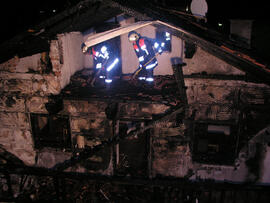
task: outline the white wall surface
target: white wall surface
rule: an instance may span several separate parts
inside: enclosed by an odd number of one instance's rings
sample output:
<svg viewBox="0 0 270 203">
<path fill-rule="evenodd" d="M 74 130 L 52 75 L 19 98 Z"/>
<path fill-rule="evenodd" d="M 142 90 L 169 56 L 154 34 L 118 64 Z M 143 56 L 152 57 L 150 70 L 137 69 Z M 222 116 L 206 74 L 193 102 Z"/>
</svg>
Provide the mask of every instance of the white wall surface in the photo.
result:
<svg viewBox="0 0 270 203">
<path fill-rule="evenodd" d="M 83 41 L 83 35 L 79 32 L 70 32 L 72 33 L 67 33 L 59 35 L 58 36 L 59 40 L 61 40 L 63 49 L 63 64 L 61 72 L 61 85 L 62 89 L 64 87 L 70 82 L 70 78 L 76 71 L 81 70 L 84 66 L 84 56 L 81 50 L 81 45 Z"/>
<path fill-rule="evenodd" d="M 84 54 L 84 67 L 87 68 L 93 68 L 93 60 L 92 56 L 88 53 Z M 87 40 L 88 37 L 95 34 L 96 33 L 93 28 L 92 28 L 88 30 L 81 34 L 83 34 L 83 42 Z"/>
<path fill-rule="evenodd" d="M 29 71 L 29 69 L 31 69 L 35 71 L 40 71 L 38 70 L 40 66 L 41 54 L 39 53 L 31 56 L 23 57 L 25 58 L 20 58 L 19 62 L 15 68 L 16 68 L 16 72 L 20 72 L 23 73 Z"/>
<path fill-rule="evenodd" d="M 6 71 L 16 73 L 26 73 L 30 71 L 30 70 L 35 71 L 41 71 L 41 53 L 40 53 L 33 55 L 20 58 L 17 56 L 15 56 L 9 60 L 1 64 L 0 65 L 0 71 Z"/>
</svg>

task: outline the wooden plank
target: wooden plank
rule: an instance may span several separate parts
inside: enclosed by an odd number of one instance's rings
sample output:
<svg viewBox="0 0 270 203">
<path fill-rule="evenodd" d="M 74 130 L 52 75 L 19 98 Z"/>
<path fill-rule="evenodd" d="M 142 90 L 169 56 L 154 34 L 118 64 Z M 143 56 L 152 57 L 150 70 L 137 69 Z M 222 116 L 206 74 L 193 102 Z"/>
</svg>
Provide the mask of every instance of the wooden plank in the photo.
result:
<svg viewBox="0 0 270 203">
<path fill-rule="evenodd" d="M 189 193 L 189 192 L 200 191 L 214 191 L 218 193 L 222 192 L 223 194 L 227 191 L 233 191 L 240 192 L 239 198 L 243 198 L 248 190 L 258 194 L 259 200 L 264 202 L 269 201 L 270 196 L 268 194 L 270 186 L 268 185 L 263 185 L 247 183 L 242 183 L 220 182 L 215 182 L 211 180 L 192 181 L 184 178 L 160 177 L 150 179 L 150 178 L 127 177 L 115 176 L 111 176 L 96 174 L 87 173 L 67 172 L 62 172 L 44 168 L 38 167 L 25 166 L 17 165 L 11 165 L 7 164 L 4 166 L 0 167 L 0 173 L 5 173 L 9 175 L 14 174 L 25 174 L 37 176 L 46 176 L 55 177 L 61 180 L 65 178 L 77 180 L 90 180 L 95 181 L 98 183 L 108 182 L 116 184 L 128 185 L 147 186 L 160 186 L 164 187 L 169 186 L 182 188 Z M 218 202 L 222 202 L 221 196 Z M 220 196 L 219 194 L 214 196 Z"/>
<path fill-rule="evenodd" d="M 130 32 L 143 27 L 153 24 L 153 21 L 147 21 L 145 22 L 142 21 L 135 23 L 124 26 L 100 33 L 93 35 L 89 36 L 85 42 L 86 48 L 93 46 L 97 44 L 108 40 L 113 38 Z M 82 50 L 85 51 L 87 50 Z"/>
</svg>

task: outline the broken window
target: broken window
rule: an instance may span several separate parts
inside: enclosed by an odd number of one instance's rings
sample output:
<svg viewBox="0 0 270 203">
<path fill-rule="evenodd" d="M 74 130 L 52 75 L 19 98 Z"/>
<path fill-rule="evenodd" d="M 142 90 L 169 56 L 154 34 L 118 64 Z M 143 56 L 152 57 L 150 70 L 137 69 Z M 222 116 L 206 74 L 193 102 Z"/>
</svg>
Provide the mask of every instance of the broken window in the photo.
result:
<svg viewBox="0 0 270 203">
<path fill-rule="evenodd" d="M 127 139 L 121 140 L 116 147 L 116 174 L 123 176 L 129 175 L 133 177 L 146 177 L 148 173 L 148 165 L 149 143 L 149 131 L 146 131 L 141 135 L 137 138 Z M 126 134 L 136 129 L 140 128 L 140 123 L 128 122 L 121 121 L 119 125 L 119 134 Z"/>
<path fill-rule="evenodd" d="M 193 155 L 193 160 L 200 163 L 214 164 L 231 165 L 234 161 L 236 149 L 236 131 L 234 125 L 229 125 L 206 123 L 196 123 L 194 127 L 194 132 Z"/>
<path fill-rule="evenodd" d="M 39 149 L 43 147 L 65 148 L 70 148 L 71 146 L 71 139 L 69 123 L 69 118 L 68 116 L 58 115 L 36 114 L 31 114 L 31 118 L 32 130 L 34 138 L 34 144 L 36 149 Z"/>
</svg>

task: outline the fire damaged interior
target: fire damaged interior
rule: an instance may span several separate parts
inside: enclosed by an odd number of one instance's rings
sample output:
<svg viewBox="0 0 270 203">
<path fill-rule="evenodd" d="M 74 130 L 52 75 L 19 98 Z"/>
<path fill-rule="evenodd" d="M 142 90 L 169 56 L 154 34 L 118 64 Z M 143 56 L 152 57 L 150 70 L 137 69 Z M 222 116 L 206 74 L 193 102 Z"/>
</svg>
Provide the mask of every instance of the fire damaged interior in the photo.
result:
<svg viewBox="0 0 270 203">
<path fill-rule="evenodd" d="M 270 70 L 266 63 L 242 44 L 231 40 L 219 33 L 207 28 L 193 16 L 188 16 L 149 3 L 140 9 L 129 1 L 105 0 L 103 1 L 83 1 L 36 26 L 34 31 L 23 33 L 12 39 L 1 44 L 0 85 L 0 201 L 56 201 L 101 202 L 235 202 L 269 202 L 270 166 Z M 136 71 L 142 58 L 136 55 L 136 46 L 129 42 L 130 33 L 135 32 L 161 43 L 169 41 L 155 57 L 158 65 L 153 68 L 152 79 L 148 74 L 136 76 Z M 107 73 L 99 72 L 93 48 L 101 44 L 105 59 L 109 53 L 115 58 L 111 66 L 107 65 Z M 87 51 L 83 51 L 86 45 Z"/>
</svg>

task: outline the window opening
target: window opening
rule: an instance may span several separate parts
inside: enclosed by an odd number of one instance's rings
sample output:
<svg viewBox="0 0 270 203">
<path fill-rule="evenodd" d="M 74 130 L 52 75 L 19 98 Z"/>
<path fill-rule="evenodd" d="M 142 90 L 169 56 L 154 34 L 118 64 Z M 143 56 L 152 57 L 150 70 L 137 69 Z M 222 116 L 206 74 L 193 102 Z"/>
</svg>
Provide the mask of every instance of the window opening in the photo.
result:
<svg viewBox="0 0 270 203">
<path fill-rule="evenodd" d="M 64 148 L 70 148 L 71 146 L 71 139 L 69 121 L 69 116 L 57 115 L 35 114 L 31 114 L 31 121 L 34 140 L 35 148 L 39 149 L 43 147 Z"/>
</svg>

